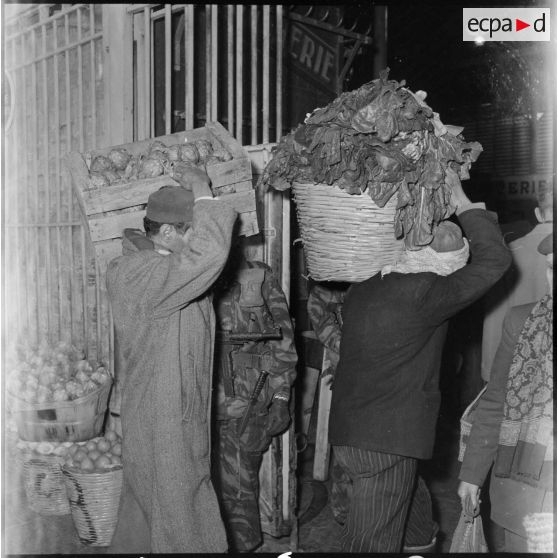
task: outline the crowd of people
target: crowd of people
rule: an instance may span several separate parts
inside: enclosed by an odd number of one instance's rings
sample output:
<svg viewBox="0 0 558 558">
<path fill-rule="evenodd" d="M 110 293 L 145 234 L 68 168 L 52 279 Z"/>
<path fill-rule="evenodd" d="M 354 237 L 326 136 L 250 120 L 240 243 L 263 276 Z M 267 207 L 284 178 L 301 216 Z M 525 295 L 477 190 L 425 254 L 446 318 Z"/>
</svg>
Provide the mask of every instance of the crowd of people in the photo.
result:
<svg viewBox="0 0 558 558">
<path fill-rule="evenodd" d="M 174 178 L 181 186 L 166 186 L 149 196 L 143 230 L 124 230 L 123 255 L 112 261 L 106 275 L 115 329 L 122 386 L 121 416 L 123 439 L 124 488 L 112 552 L 251 552 L 262 543 L 258 503 L 260 463 L 273 437 L 287 430 L 293 414 L 292 386 L 296 376 L 297 354 L 287 300 L 269 266 L 245 258 L 233 229 L 237 213 L 225 202 L 213 197 L 207 174 L 177 165 Z M 332 396 L 328 433 L 337 478 L 337 517 L 343 525 L 342 547 L 345 552 L 427 552 L 435 549 L 438 530 L 427 485 L 417 472 L 418 462 L 431 459 L 440 405 L 440 364 L 449 319 L 488 293 L 503 278 L 519 250 L 505 243 L 495 214 L 470 201 L 458 183 L 450 193 L 458 222 L 442 221 L 433 232 L 433 241 L 422 249 L 404 251 L 397 261 L 366 281 L 348 286 L 314 285 L 307 308 L 318 337 L 328 349 Z M 502 529 L 498 549 L 524 549 L 525 533 L 520 526 L 523 515 L 546 510 L 552 502 L 553 292 L 508 312 L 502 332 L 489 383 L 478 408 L 461 470 L 459 493 L 464 509 L 473 516 L 479 512 L 479 494 L 491 467 L 492 520 Z M 535 241 L 552 272 L 552 236 L 547 234 Z M 536 217 L 548 223 L 553 217 L 543 203 Z M 515 277 L 514 281 L 531 282 L 531 277 Z M 526 250 L 536 252 L 529 237 Z"/>
</svg>

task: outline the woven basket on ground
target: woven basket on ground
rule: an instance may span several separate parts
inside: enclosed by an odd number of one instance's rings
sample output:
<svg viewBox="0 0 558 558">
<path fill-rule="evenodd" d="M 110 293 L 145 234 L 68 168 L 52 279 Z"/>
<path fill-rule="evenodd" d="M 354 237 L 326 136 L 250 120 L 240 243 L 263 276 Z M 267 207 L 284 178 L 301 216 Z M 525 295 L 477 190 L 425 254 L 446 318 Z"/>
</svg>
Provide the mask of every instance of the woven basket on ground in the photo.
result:
<svg viewBox="0 0 558 558">
<path fill-rule="evenodd" d="M 49 455 L 39 456 L 31 452 L 21 452 L 19 460 L 23 467 L 24 486 L 29 507 L 35 512 L 45 515 L 62 515 L 69 514 L 70 510 L 61 468 L 64 458 L 56 455 Z"/>
<path fill-rule="evenodd" d="M 383 208 L 378 207 L 367 193 L 359 195 L 352 195 L 337 187 L 319 184 L 304 184 L 295 182 L 292 186 L 308 272 L 311 277 L 318 281 L 343 281 L 356 282 L 366 280 L 380 271 L 385 265 L 392 264 L 404 248 L 403 241 L 395 239 L 394 228 L 394 219 L 396 210 L 397 196 L 393 196 Z"/>
<path fill-rule="evenodd" d="M 62 470 L 73 521 L 82 543 L 94 546 L 109 546 L 116 527 L 123 475 L 121 466 L 116 466 L 104 472 L 81 472 L 72 467 L 63 466 Z"/>
</svg>

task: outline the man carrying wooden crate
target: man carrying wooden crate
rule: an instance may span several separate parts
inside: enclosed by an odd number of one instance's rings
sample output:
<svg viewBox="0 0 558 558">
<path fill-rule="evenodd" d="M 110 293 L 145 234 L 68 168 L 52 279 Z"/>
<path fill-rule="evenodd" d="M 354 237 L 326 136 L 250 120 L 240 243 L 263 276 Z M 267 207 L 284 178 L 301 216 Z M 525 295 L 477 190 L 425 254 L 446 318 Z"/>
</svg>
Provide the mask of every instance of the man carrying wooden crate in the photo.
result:
<svg viewBox="0 0 558 558">
<path fill-rule="evenodd" d="M 131 553 L 202 553 L 227 551 L 227 542 L 217 500 L 210 479 L 210 420 L 215 316 L 208 290 L 220 274 L 227 260 L 236 213 L 229 205 L 213 198 L 207 175 L 196 169 L 176 169 L 173 177 L 182 187 L 170 186 L 162 188 L 149 196 L 144 223 L 146 235 L 137 230 L 124 230 L 123 255 L 110 262 L 107 272 L 107 284 L 123 370 L 121 414 L 123 438 L 124 487 L 112 551 Z"/>
</svg>

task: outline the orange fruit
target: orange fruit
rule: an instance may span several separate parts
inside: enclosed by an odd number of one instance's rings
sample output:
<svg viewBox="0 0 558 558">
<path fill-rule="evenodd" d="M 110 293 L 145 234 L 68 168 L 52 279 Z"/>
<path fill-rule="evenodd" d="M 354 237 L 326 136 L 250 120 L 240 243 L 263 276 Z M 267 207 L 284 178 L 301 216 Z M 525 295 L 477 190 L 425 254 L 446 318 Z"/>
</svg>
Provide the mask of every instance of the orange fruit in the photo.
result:
<svg viewBox="0 0 558 558">
<path fill-rule="evenodd" d="M 101 453 L 105 453 L 109 451 L 111 447 L 111 442 L 103 438 L 97 442 L 97 448 Z"/>
<path fill-rule="evenodd" d="M 83 460 L 88 458 L 88 456 L 86 452 L 82 449 L 78 449 L 80 450 L 76 451 L 73 457 L 74 461 L 78 462 L 82 462 Z"/>
<path fill-rule="evenodd" d="M 104 469 L 111 465 L 111 459 L 105 455 L 102 455 L 96 459 L 94 465 L 95 463 L 95 468 L 102 469 Z"/>
<path fill-rule="evenodd" d="M 122 454 L 122 452 L 121 443 L 117 443 L 113 445 L 111 449 L 111 453 L 116 456 L 121 456 Z"/>
<path fill-rule="evenodd" d="M 87 442 L 85 446 L 88 452 L 89 451 L 95 450 L 97 449 L 97 445 L 95 441 L 93 440 L 91 440 Z"/>
<path fill-rule="evenodd" d="M 93 471 L 95 467 L 95 466 L 92 460 L 88 458 L 84 458 L 81 462 L 80 466 L 82 471 Z"/>
<path fill-rule="evenodd" d="M 114 454 L 111 458 L 111 463 L 115 465 L 120 465 L 122 462 L 120 457 L 115 455 Z"/>
<path fill-rule="evenodd" d="M 93 450 L 88 452 L 88 456 L 93 462 L 95 461 L 102 455 L 100 451 L 96 450 Z"/>
</svg>

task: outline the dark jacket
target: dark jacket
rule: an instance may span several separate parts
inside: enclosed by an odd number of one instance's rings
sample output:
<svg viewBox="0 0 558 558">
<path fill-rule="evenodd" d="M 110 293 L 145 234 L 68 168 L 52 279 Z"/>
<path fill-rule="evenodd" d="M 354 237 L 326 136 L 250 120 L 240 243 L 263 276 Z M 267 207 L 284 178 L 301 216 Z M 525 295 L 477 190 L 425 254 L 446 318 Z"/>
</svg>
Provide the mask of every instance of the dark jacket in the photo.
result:
<svg viewBox="0 0 558 558">
<path fill-rule="evenodd" d="M 481 398 L 474 414 L 474 421 L 459 476 L 462 480 L 482 487 L 496 458 L 501 424 L 504 414 L 504 405 L 507 388 L 508 378 L 514 355 L 514 351 L 523 327 L 535 304 L 535 303 L 512 307 L 504 319 L 501 341 L 495 356 L 486 392 Z M 500 525 L 526 538 L 527 536 L 522 519 L 529 513 L 552 512 L 554 499 L 553 492 L 554 467 L 552 461 L 545 461 L 541 471 L 540 482 L 527 484 L 513 478 L 497 477 L 492 475 L 490 483 L 491 518 Z"/>
<path fill-rule="evenodd" d="M 329 428 L 329 441 L 335 445 L 347 445 L 383 452 L 424 459 L 431 458 L 440 400 L 439 370 L 448 319 L 479 298 L 498 280 L 510 264 L 511 257 L 503 241 L 495 216 L 483 209 L 472 208 L 461 213 L 459 219 L 470 244 L 471 262 L 449 276 L 426 273 L 377 275 L 350 288 L 345 300 L 343 311 L 344 322 L 339 363 L 333 389 Z"/>
</svg>

